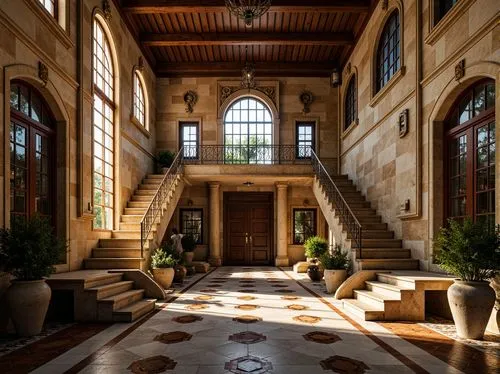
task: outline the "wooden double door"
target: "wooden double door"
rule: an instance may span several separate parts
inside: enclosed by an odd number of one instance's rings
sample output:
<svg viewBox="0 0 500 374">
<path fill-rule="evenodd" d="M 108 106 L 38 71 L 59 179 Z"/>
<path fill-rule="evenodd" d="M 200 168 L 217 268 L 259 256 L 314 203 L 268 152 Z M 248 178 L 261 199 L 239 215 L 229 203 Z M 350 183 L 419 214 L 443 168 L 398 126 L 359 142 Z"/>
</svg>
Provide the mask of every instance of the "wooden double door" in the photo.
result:
<svg viewBox="0 0 500 374">
<path fill-rule="evenodd" d="M 224 194 L 224 231 L 225 235 L 224 240 L 224 265 L 272 265 L 273 253 L 273 193 L 243 192 L 228 192 Z"/>
</svg>

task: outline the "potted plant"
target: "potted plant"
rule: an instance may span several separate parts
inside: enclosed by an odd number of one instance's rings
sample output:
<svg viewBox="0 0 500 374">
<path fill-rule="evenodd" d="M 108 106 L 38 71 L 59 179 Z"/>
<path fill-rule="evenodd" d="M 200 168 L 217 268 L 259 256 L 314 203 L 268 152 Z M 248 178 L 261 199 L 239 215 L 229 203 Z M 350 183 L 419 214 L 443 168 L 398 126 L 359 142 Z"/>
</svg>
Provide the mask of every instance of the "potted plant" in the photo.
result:
<svg viewBox="0 0 500 374">
<path fill-rule="evenodd" d="M 6 293 L 7 306 L 18 335 L 25 337 L 35 335 L 41 332 L 51 297 L 51 290 L 44 279 L 55 271 L 54 265 L 60 261 L 61 257 L 66 251 L 67 246 L 65 242 L 57 238 L 53 232 L 53 227 L 47 219 L 37 214 L 27 219 L 17 217 L 13 218 L 10 229 L 0 229 L 0 251 L 5 265 L 5 269 L 15 277 Z"/>
<path fill-rule="evenodd" d="M 157 162 L 158 164 L 161 169 L 162 173 L 166 173 L 172 164 L 175 158 L 175 153 L 172 152 L 168 150 L 164 151 L 162 151 L 158 153 Z"/>
<path fill-rule="evenodd" d="M 183 256 L 186 266 L 191 266 L 192 264 L 195 249 L 197 244 L 195 238 L 191 235 L 186 235 L 182 237 L 181 242 L 183 250 Z"/>
<path fill-rule="evenodd" d="M 483 223 L 478 222 L 474 223 L 470 218 L 466 218 L 462 223 L 450 219 L 448 228 L 441 228 L 435 243 L 436 252 L 435 256 L 439 266 L 446 271 L 459 277 L 448 289 L 447 293 L 450 307 L 456 327 L 458 336 L 465 339 L 482 339 L 489 318 L 495 301 L 495 292 L 490 286 L 488 280 L 493 278 L 498 272 L 500 265 L 500 227 L 492 228 Z"/>
<path fill-rule="evenodd" d="M 321 237 L 317 236 L 312 236 L 307 239 L 304 244 L 305 251 L 306 257 L 310 258 L 312 263 L 308 268 L 307 273 L 311 280 L 316 281 L 320 281 L 323 276 L 323 271 L 317 263 L 317 259 L 327 252 L 329 247 L 327 240 Z"/>
<path fill-rule="evenodd" d="M 158 248 L 152 256 L 151 258 L 152 262 L 151 263 L 153 276 L 156 282 L 160 284 L 164 289 L 170 289 L 175 273 L 174 268 L 177 264 L 178 260 L 175 259 L 172 255 L 167 253 L 163 248 Z"/>
<path fill-rule="evenodd" d="M 327 293 L 334 293 L 337 289 L 347 278 L 347 273 L 350 266 L 350 261 L 348 252 L 342 251 L 342 247 L 339 245 L 337 245 L 331 254 L 327 252 L 323 254 L 320 258 L 321 263 L 324 268 L 324 276 L 325 284 L 327 289 Z"/>
</svg>

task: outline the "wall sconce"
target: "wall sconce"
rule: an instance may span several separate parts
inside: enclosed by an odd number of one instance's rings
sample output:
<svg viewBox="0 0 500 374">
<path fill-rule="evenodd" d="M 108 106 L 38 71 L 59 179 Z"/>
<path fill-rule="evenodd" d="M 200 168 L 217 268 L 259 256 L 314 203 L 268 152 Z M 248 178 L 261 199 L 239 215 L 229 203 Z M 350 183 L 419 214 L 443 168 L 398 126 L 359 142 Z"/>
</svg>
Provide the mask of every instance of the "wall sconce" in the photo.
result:
<svg viewBox="0 0 500 374">
<path fill-rule="evenodd" d="M 332 87 L 337 87 L 339 84 L 340 86 L 340 74 L 337 68 L 334 68 L 331 73 L 330 76 L 330 82 Z"/>
</svg>

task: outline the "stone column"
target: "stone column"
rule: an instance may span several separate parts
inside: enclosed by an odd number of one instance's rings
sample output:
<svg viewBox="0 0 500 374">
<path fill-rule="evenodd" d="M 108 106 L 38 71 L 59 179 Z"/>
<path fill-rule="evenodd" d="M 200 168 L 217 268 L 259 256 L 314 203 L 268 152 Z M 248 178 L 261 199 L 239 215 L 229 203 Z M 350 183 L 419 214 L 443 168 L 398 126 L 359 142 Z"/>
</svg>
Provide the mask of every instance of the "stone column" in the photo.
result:
<svg viewBox="0 0 500 374">
<path fill-rule="evenodd" d="M 210 234 L 209 247 L 210 253 L 209 257 L 209 261 L 210 265 L 215 266 L 221 266 L 222 262 L 221 260 L 220 235 L 220 184 L 216 182 L 210 182 L 209 185 L 209 193 L 210 207 L 209 218 L 210 216 L 209 225 L 209 230 Z"/>
<path fill-rule="evenodd" d="M 277 196 L 277 256 L 275 262 L 276 266 L 289 266 L 288 251 L 287 229 L 288 225 L 288 217 L 287 210 L 288 212 L 287 190 L 288 186 L 285 184 L 276 184 Z"/>
</svg>

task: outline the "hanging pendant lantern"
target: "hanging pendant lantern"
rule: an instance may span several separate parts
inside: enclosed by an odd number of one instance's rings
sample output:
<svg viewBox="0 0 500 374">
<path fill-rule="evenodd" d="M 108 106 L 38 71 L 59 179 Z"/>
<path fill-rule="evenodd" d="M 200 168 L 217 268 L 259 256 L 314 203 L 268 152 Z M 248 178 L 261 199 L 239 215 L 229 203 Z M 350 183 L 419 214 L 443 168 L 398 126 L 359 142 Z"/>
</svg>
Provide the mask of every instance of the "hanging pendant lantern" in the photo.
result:
<svg viewBox="0 0 500 374">
<path fill-rule="evenodd" d="M 244 88 L 255 88 L 256 85 L 255 80 L 255 73 L 256 73 L 254 64 L 248 61 L 248 46 L 246 46 L 245 49 L 245 65 L 243 69 L 242 70 L 242 77 L 241 86 Z"/>
<path fill-rule="evenodd" d="M 247 27 L 251 27 L 253 20 L 259 18 L 268 11 L 271 5 L 271 0 L 225 0 L 225 4 L 229 11 L 237 17 L 243 19 Z"/>
</svg>

